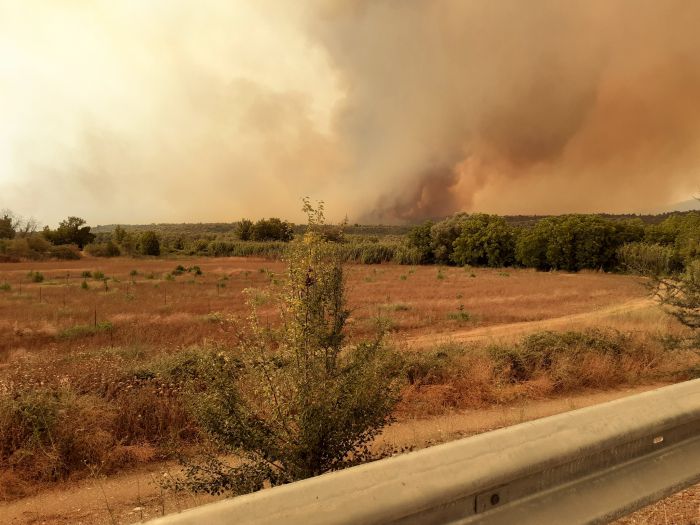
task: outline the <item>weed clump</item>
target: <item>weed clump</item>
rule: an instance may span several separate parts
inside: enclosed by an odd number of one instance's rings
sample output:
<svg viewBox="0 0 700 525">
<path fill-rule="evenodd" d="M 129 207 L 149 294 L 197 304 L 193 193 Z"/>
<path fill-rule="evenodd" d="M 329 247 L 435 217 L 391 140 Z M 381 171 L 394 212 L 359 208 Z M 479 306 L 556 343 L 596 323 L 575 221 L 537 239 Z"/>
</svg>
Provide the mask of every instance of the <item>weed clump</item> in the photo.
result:
<svg viewBox="0 0 700 525">
<path fill-rule="evenodd" d="M 455 321 L 460 322 L 466 322 L 471 320 L 471 314 L 465 310 L 464 304 L 460 304 L 457 311 L 451 312 L 448 313 L 448 318 Z"/>
<path fill-rule="evenodd" d="M 45 279 L 44 275 L 40 272 L 30 271 L 27 276 L 29 278 L 30 282 L 38 283 L 42 283 Z"/>
<path fill-rule="evenodd" d="M 93 325 L 78 325 L 64 329 L 58 333 L 57 337 L 65 339 L 72 339 L 90 336 L 103 332 L 109 332 L 113 330 L 113 324 L 107 321 L 103 321 Z"/>
<path fill-rule="evenodd" d="M 95 396 L 77 396 L 69 391 L 32 390 L 17 393 L 13 396 L 0 396 L 0 463 L 23 472 L 26 477 L 39 481 L 53 481 L 64 479 L 73 471 L 85 469 L 87 465 L 110 467 L 110 454 L 116 444 L 111 429 L 116 419 L 116 410 Z"/>
<path fill-rule="evenodd" d="M 582 331 L 554 332 L 548 331 L 540 332 L 527 336 L 518 344 L 510 346 L 492 346 L 489 351 L 503 380 L 510 383 L 515 383 L 535 380 L 539 377 L 548 377 L 552 382 L 554 391 L 562 391 L 577 387 L 594 386 L 604 386 L 619 382 L 623 379 L 630 365 L 635 361 L 642 363 L 646 362 L 644 345 L 632 344 L 630 335 L 613 330 L 590 329 Z"/>
</svg>

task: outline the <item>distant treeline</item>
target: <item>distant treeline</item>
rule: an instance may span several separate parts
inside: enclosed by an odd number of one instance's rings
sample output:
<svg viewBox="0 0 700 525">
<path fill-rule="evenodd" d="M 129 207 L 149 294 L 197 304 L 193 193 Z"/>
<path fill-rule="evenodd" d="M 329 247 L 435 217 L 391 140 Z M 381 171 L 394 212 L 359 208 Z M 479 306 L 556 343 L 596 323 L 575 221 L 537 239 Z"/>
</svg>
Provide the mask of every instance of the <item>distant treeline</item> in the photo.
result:
<svg viewBox="0 0 700 525">
<path fill-rule="evenodd" d="M 570 215 L 539 217 L 507 217 L 483 214 L 458 214 L 440 221 L 427 221 L 417 226 L 359 225 L 327 226 L 324 232 L 326 239 L 334 243 L 345 261 L 369 264 L 381 263 L 459 265 L 498 267 L 528 267 L 544 270 L 577 271 L 583 269 L 611 271 L 623 269 L 625 259 L 633 253 L 663 253 L 664 264 L 673 269 L 681 268 L 700 254 L 700 212 L 685 212 L 658 216 Z M 289 243 L 305 228 L 277 218 L 252 221 L 246 219 L 233 223 L 191 224 L 170 224 L 143 226 L 102 226 L 92 229 L 81 218 L 69 217 L 53 230 L 47 227 L 39 231 L 7 214 L 0 216 L 0 259 L 7 260 L 80 257 L 82 251 L 94 256 L 253 256 L 276 258 L 283 256 Z"/>
</svg>

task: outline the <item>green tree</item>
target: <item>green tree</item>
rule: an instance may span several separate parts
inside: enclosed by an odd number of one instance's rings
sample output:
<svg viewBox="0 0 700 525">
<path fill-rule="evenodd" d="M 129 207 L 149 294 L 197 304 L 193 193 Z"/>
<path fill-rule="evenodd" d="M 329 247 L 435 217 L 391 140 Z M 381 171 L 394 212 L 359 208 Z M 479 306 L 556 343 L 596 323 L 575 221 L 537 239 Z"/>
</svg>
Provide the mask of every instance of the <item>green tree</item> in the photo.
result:
<svg viewBox="0 0 700 525">
<path fill-rule="evenodd" d="M 60 222 L 57 230 L 51 230 L 47 227 L 43 230 L 44 237 L 54 245 L 75 244 L 81 249 L 86 245 L 94 241 L 95 235 L 91 233 L 91 228 L 86 225 L 86 221 L 81 218 L 72 216 Z"/>
<path fill-rule="evenodd" d="M 117 245 L 121 245 L 124 241 L 126 237 L 128 234 L 126 230 L 122 227 L 119 225 L 117 225 L 114 230 L 113 233 L 113 237 L 114 241 Z"/>
<path fill-rule="evenodd" d="M 517 262 L 527 267 L 534 268 L 538 270 L 547 270 L 552 267 L 547 257 L 547 251 L 549 242 L 556 227 L 556 221 L 551 218 L 546 218 L 537 222 L 534 227 L 523 230 L 518 237 L 515 250 Z"/>
<path fill-rule="evenodd" d="M 241 241 L 247 241 L 251 239 L 253 227 L 253 223 L 248 219 L 241 219 L 236 226 L 236 234 Z"/>
<path fill-rule="evenodd" d="M 672 215 L 659 224 L 651 226 L 647 229 L 645 241 L 654 244 L 659 244 L 672 246 L 677 256 L 686 263 L 688 263 L 700 255 L 700 212 L 691 212 L 684 214 Z"/>
<path fill-rule="evenodd" d="M 431 227 L 431 240 L 432 250 L 435 262 L 439 264 L 453 264 L 452 254 L 454 247 L 454 241 L 458 238 L 462 231 L 462 223 L 467 219 L 468 215 L 461 213 L 437 223 Z"/>
<path fill-rule="evenodd" d="M 456 263 L 462 265 L 472 265 L 498 267 L 513 265 L 515 257 L 515 231 L 503 218 L 496 215 L 478 214 L 473 214 L 461 222 L 461 232 L 453 244 L 452 260 Z"/>
<path fill-rule="evenodd" d="M 5 213 L 0 219 L 0 239 L 12 239 L 15 237 L 16 233 L 13 222 L 13 218 L 9 214 Z"/>
<path fill-rule="evenodd" d="M 140 239 L 139 246 L 140 244 L 140 250 L 143 255 L 155 256 L 159 256 L 161 252 L 160 241 L 158 235 L 153 231 L 148 231 L 142 232 Z"/>
<path fill-rule="evenodd" d="M 248 303 L 251 310 L 247 332 L 235 354 L 239 371 L 234 381 L 230 379 L 225 358 L 217 376 L 224 380 L 211 380 L 206 391 L 197 394 L 197 411 L 205 428 L 242 461 L 236 466 L 228 466 L 215 459 L 189 466 L 183 485 L 196 491 L 242 493 L 262 488 L 265 482 L 277 485 L 340 469 L 373 458 L 368 446 L 391 418 L 392 410 L 398 398 L 395 359 L 383 346 L 381 335 L 372 341 L 350 345 L 345 340 L 344 328 L 349 314 L 346 304 L 344 272 L 335 245 L 324 240 L 322 230 L 324 220 L 322 204 L 315 210 L 306 200 L 304 209 L 308 215 L 309 226 L 301 241 L 289 248 L 286 286 L 280 298 L 280 330 L 268 330 L 258 317 L 252 292 Z"/>
<path fill-rule="evenodd" d="M 255 241 L 280 241 L 287 242 L 293 240 L 293 229 L 291 224 L 278 218 L 272 218 L 268 219 L 262 219 L 258 221 L 252 226 L 250 238 Z"/>
<path fill-rule="evenodd" d="M 615 268 L 618 263 L 617 253 L 621 245 L 638 240 L 643 236 L 643 227 L 638 221 L 613 221 L 594 215 L 566 215 L 542 219 L 533 227 L 522 232 L 518 239 L 515 252 L 517 261 L 525 266 L 532 267 L 542 270 L 555 269 L 570 271 L 578 271 L 585 268 L 610 270 Z"/>
<path fill-rule="evenodd" d="M 434 225 L 434 221 L 427 220 L 423 224 L 416 226 L 410 230 L 407 236 L 407 243 L 409 247 L 417 250 L 419 254 L 420 264 L 428 264 L 432 263 L 434 259 L 433 250 L 431 231 Z"/>
</svg>

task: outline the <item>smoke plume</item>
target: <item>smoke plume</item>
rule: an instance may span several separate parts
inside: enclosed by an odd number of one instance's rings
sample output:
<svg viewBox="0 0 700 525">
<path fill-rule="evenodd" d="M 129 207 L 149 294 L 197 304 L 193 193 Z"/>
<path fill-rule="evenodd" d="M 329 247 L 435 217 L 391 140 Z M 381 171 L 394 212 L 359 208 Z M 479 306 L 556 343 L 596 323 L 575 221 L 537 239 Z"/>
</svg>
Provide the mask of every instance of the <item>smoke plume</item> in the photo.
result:
<svg viewBox="0 0 700 525">
<path fill-rule="evenodd" d="M 700 184 L 695 171 L 700 162 L 700 34 L 695 26 L 700 4 L 689 0 L 574 0 L 501 0 L 306 0 L 297 2 L 209 0 L 195 3 L 184 0 L 79 1 L 0 0 L 0 205 L 45 218 L 81 213 L 93 222 L 134 222 L 148 220 L 219 220 L 276 215 L 296 219 L 301 195 L 326 200 L 330 209 L 355 221 L 411 222 L 464 210 L 506 213 L 615 212 L 641 211 L 692 195 Z"/>
<path fill-rule="evenodd" d="M 315 30 L 339 72 L 347 98 L 336 120 L 337 133 L 351 149 L 353 163 L 349 173 L 376 182 L 381 196 L 366 216 L 378 220 L 411 220 L 477 209 L 499 212 L 640 211 L 694 190 L 700 182 L 694 172 L 700 160 L 700 35 L 692 23 L 700 13 L 700 4 L 683 0 L 660 2 L 653 0 L 592 1 L 446 0 L 434 2 L 357 1 L 330 4 L 316 20 Z"/>
</svg>

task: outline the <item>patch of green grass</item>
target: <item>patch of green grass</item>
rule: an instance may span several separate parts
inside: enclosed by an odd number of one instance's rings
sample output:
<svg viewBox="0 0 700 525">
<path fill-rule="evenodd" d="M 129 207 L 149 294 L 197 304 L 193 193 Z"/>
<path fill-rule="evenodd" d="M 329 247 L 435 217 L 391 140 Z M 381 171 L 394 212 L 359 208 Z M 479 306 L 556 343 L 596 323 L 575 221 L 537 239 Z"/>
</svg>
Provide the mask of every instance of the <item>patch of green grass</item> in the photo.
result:
<svg viewBox="0 0 700 525">
<path fill-rule="evenodd" d="M 85 279 L 90 278 L 92 278 L 92 272 L 90 271 L 84 271 L 81 273 L 81 277 Z"/>
<path fill-rule="evenodd" d="M 105 278 L 105 276 L 103 272 L 101 271 L 93 271 L 92 274 L 93 279 L 98 280 L 104 280 Z"/>
<path fill-rule="evenodd" d="M 460 304 L 457 311 L 448 313 L 448 318 L 455 321 L 462 322 L 466 322 L 471 320 L 471 314 L 465 310 L 464 305 Z"/>
<path fill-rule="evenodd" d="M 44 281 L 44 276 L 41 272 L 37 272 L 31 271 L 27 275 L 30 281 L 36 283 L 40 283 Z"/>
<path fill-rule="evenodd" d="M 462 322 L 466 322 L 470 320 L 471 319 L 471 315 L 467 312 L 461 311 L 454 311 L 456 312 L 452 312 L 448 313 L 448 318 L 455 321 Z"/>
<path fill-rule="evenodd" d="M 0 291 L 2 291 L 9 292 L 11 289 L 11 285 L 8 283 L 6 282 L 0 285 Z"/>
<path fill-rule="evenodd" d="M 103 332 L 110 332 L 113 328 L 112 322 L 107 321 L 97 323 L 96 325 L 78 325 L 64 329 L 58 333 L 57 337 L 64 339 L 72 339 L 94 335 Z"/>
</svg>

